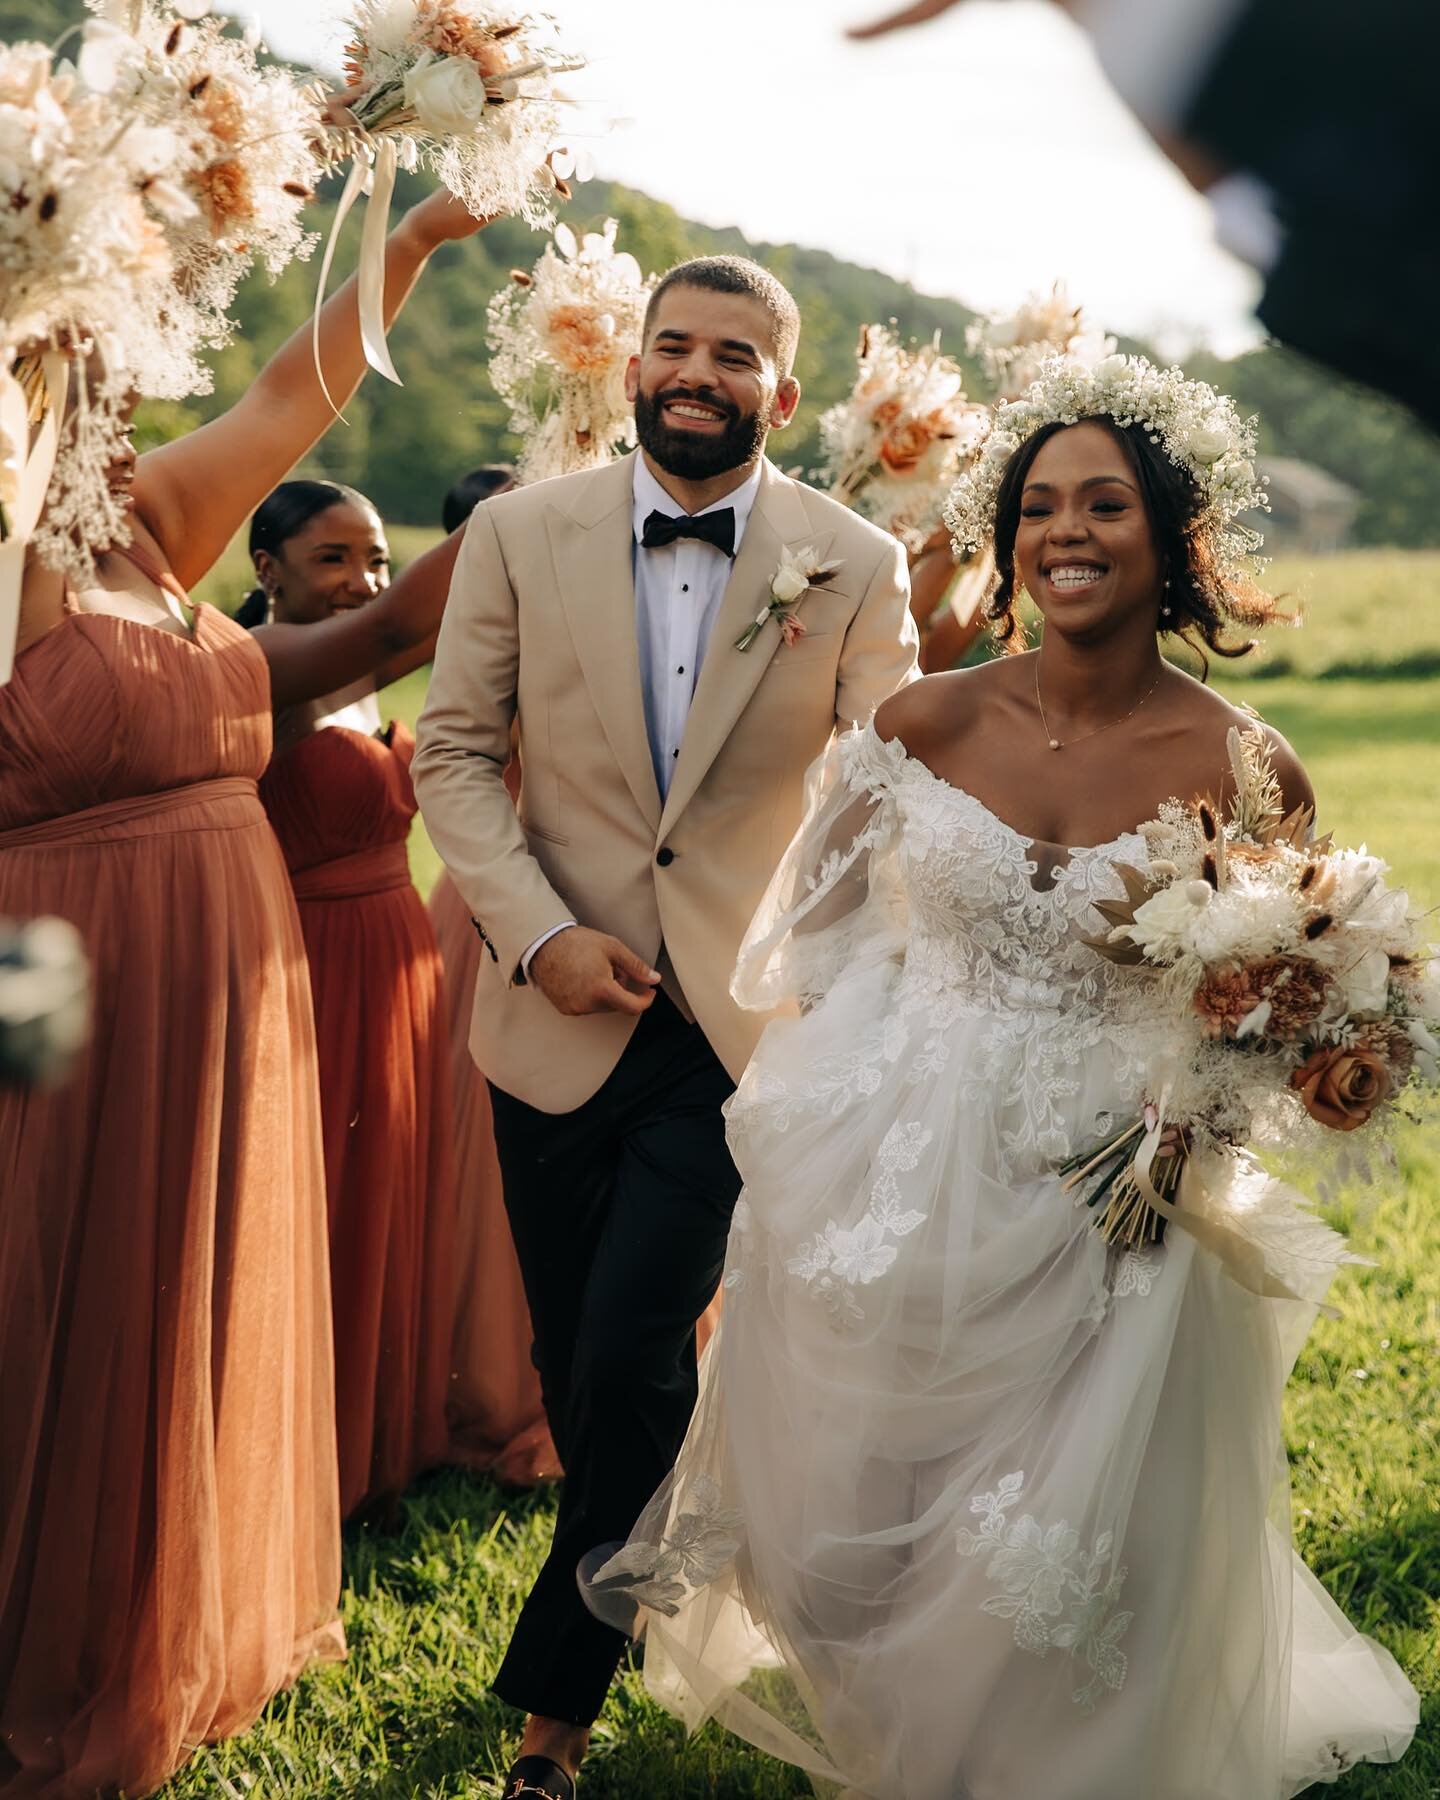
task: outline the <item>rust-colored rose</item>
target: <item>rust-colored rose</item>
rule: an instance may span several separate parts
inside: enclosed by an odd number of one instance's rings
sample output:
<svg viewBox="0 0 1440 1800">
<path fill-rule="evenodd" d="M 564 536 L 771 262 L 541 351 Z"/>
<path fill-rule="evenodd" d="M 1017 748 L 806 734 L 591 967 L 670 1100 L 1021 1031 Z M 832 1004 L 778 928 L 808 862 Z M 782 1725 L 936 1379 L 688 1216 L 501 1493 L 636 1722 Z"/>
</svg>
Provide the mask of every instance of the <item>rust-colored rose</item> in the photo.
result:
<svg viewBox="0 0 1440 1800">
<path fill-rule="evenodd" d="M 909 474 L 914 470 L 933 442 L 935 434 L 925 422 L 920 420 L 908 420 L 900 423 L 887 433 L 879 448 L 879 459 L 894 474 Z"/>
<path fill-rule="evenodd" d="M 1316 1050 L 1292 1075 L 1290 1085 L 1299 1092 L 1310 1116 L 1328 1128 L 1349 1132 L 1365 1124 L 1391 1090 L 1391 1075 L 1383 1059 L 1368 1049 L 1330 1045 Z"/>
</svg>

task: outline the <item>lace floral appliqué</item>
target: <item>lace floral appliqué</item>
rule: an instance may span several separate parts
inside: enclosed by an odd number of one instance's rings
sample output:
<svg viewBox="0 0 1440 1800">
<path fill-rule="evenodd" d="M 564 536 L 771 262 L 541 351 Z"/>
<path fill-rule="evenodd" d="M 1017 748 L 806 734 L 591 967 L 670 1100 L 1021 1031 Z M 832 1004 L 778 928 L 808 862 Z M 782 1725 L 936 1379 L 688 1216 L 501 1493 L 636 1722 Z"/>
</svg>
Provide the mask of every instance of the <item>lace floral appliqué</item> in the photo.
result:
<svg viewBox="0 0 1440 1800">
<path fill-rule="evenodd" d="M 804 1281 L 830 1314 L 832 1326 L 841 1331 L 862 1322 L 865 1315 L 857 1300 L 856 1290 L 879 1279 L 893 1266 L 899 1250 L 888 1238 L 904 1239 L 924 1223 L 929 1214 L 904 1207 L 899 1176 L 915 1170 L 934 1133 L 916 1123 L 895 1123 L 880 1144 L 877 1160 L 881 1172 L 872 1189 L 867 1209 L 851 1228 L 844 1228 L 833 1218 L 786 1263 L 786 1271 Z"/>
<path fill-rule="evenodd" d="M 1132 1620 L 1132 1612 L 1115 1610 L 1127 1571 L 1121 1566 L 1102 1587 L 1101 1577 L 1114 1549 L 1112 1533 L 1101 1533 L 1088 1553 L 1081 1550 L 1079 1534 L 1065 1520 L 1045 1528 L 1029 1513 L 1012 1520 L 1005 1515 L 1020 1501 L 1025 1479 L 1022 1471 L 1001 1477 L 997 1490 L 972 1498 L 971 1512 L 982 1516 L 978 1533 L 963 1526 L 957 1534 L 957 1550 L 966 1557 L 988 1556 L 986 1575 L 1001 1583 L 1001 1591 L 982 1602 L 984 1613 L 1014 1621 L 1014 1640 L 1019 1648 L 1042 1657 L 1052 1648 L 1062 1650 L 1090 1671 L 1090 1679 L 1072 1693 L 1072 1699 L 1083 1713 L 1091 1713 L 1105 1690 L 1119 1691 L 1128 1673 L 1128 1658 L 1118 1647 Z"/>
<path fill-rule="evenodd" d="M 596 1572 L 593 1585 L 598 1590 L 621 1590 L 637 1603 L 670 1618 L 676 1616 L 689 1591 L 712 1582 L 733 1560 L 742 1543 L 737 1533 L 742 1515 L 721 1507 L 722 1493 L 719 1485 L 710 1475 L 698 1476 L 690 1489 L 691 1508 L 680 1512 L 659 1544 L 636 1540 L 625 1545 Z"/>
<path fill-rule="evenodd" d="M 1111 1290 L 1113 1298 L 1118 1299 L 1134 1295 L 1144 1297 L 1150 1294 L 1160 1266 L 1157 1258 L 1142 1251 L 1127 1250 L 1116 1263 Z"/>
</svg>

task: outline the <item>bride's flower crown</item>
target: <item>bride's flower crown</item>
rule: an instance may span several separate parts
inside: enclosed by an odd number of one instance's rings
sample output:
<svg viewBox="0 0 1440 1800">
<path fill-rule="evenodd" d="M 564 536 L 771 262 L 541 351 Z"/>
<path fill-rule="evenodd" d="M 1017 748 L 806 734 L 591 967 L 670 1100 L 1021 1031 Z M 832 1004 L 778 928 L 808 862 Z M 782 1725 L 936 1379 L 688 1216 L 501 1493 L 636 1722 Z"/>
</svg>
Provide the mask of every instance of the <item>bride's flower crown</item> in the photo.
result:
<svg viewBox="0 0 1440 1800">
<path fill-rule="evenodd" d="M 1179 368 L 1159 369 L 1143 357 L 1115 354 L 1090 367 L 1065 356 L 1049 357 L 1023 397 L 996 406 L 989 431 L 969 468 L 952 489 L 944 514 L 958 553 L 965 555 L 984 549 L 993 538 L 998 494 L 1006 467 L 1024 443 L 1047 424 L 1073 425 L 1087 418 L 1106 417 L 1123 427 L 1139 425 L 1168 458 L 1192 478 L 1201 496 L 1201 527 L 1208 534 L 1219 573 L 1239 572 L 1252 563 L 1263 539 L 1239 520 L 1246 511 L 1268 509 L 1264 483 L 1255 470 L 1256 420 L 1242 420 L 1231 400 L 1207 384 L 1187 378 Z"/>
</svg>

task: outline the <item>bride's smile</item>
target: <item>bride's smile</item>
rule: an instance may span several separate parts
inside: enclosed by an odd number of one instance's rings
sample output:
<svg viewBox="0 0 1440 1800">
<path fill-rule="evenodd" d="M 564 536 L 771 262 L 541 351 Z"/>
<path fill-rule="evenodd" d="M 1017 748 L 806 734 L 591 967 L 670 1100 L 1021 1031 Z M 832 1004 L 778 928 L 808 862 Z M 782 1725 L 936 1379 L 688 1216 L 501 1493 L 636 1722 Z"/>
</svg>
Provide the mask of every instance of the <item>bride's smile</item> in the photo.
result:
<svg viewBox="0 0 1440 1800">
<path fill-rule="evenodd" d="M 1125 621 L 1158 615 L 1163 579 L 1160 555 L 1129 453 L 1106 426 L 1089 421 L 1058 432 L 1044 444 L 1035 457 L 1022 489 L 1014 555 L 1019 575 L 1044 617 L 1066 635 L 1098 633 L 1105 638 Z"/>
</svg>

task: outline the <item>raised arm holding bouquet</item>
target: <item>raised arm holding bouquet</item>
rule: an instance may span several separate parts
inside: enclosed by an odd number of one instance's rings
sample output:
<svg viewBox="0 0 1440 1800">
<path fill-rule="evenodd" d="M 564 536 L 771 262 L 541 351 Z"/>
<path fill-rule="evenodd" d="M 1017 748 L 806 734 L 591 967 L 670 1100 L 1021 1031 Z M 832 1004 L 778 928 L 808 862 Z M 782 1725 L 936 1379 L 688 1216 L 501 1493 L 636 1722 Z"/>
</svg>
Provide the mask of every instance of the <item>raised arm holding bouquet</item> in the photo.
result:
<svg viewBox="0 0 1440 1800">
<path fill-rule="evenodd" d="M 381 374 L 398 382 L 386 343 L 380 251 L 397 168 L 427 167 L 478 220 L 514 212 L 542 230 L 553 224 L 556 192 L 569 192 L 557 171 L 563 103 L 555 84 L 557 75 L 583 67 L 583 59 L 563 50 L 549 16 L 502 9 L 482 0 L 362 0 L 351 19 L 345 66 L 350 85 L 330 100 L 326 154 L 331 164 L 351 163 L 321 268 L 318 309 L 342 224 L 361 192 L 370 195 L 360 253 L 361 333 L 367 359 Z"/>
</svg>

